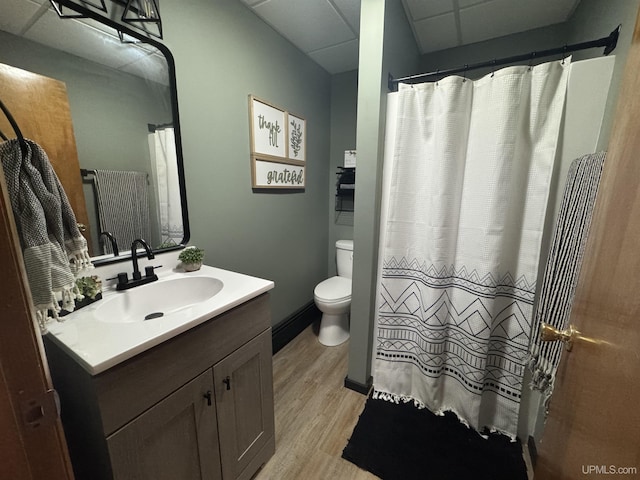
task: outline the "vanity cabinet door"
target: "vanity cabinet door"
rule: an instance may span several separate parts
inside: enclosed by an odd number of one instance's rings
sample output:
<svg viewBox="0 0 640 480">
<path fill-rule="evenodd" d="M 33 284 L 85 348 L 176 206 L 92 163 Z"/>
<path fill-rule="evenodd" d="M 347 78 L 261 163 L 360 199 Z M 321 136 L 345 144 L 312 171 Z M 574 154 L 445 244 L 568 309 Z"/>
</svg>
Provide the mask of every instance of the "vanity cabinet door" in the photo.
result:
<svg viewBox="0 0 640 480">
<path fill-rule="evenodd" d="M 224 480 L 241 479 L 249 479 L 273 453 L 275 448 L 274 431 L 274 415 L 273 402 L 271 330 L 270 328 L 214 366 L 214 380 L 223 476 Z"/>
<path fill-rule="evenodd" d="M 107 438 L 114 479 L 159 480 L 208 480 L 221 479 L 221 471 L 213 390 L 213 378 L 211 368 L 167 397 Z"/>
</svg>

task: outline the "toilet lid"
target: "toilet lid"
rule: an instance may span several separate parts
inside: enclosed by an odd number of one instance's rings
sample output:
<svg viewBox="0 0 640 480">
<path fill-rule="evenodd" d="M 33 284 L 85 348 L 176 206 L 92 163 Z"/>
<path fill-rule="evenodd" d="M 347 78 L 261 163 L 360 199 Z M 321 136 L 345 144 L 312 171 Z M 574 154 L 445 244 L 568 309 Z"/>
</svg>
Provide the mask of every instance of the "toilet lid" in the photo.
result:
<svg viewBox="0 0 640 480">
<path fill-rule="evenodd" d="M 314 295 L 321 300 L 330 303 L 343 301 L 349 299 L 351 295 L 351 279 L 343 277 L 335 276 L 325 280 L 316 286 L 314 291 Z"/>
</svg>

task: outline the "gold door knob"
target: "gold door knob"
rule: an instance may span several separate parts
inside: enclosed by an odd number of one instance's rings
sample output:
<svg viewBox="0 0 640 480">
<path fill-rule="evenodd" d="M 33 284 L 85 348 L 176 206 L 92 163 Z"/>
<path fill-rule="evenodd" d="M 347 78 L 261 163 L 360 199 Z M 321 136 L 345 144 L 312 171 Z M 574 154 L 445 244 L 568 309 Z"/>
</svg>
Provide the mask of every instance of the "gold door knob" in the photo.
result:
<svg viewBox="0 0 640 480">
<path fill-rule="evenodd" d="M 581 333 L 571 324 L 566 330 L 559 330 L 552 326 L 542 322 L 540 332 L 541 340 L 545 342 L 556 341 L 565 342 L 567 351 L 571 350 L 573 342 Z"/>
</svg>

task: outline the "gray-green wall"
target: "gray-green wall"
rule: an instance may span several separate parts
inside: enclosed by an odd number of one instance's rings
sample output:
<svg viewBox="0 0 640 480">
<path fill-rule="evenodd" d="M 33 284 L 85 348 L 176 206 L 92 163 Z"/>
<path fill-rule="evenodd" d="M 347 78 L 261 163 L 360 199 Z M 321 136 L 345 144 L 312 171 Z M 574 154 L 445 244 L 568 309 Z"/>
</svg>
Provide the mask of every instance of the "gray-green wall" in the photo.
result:
<svg viewBox="0 0 640 480">
<path fill-rule="evenodd" d="M 188 2 L 164 2 L 162 8 L 165 42 L 175 57 L 192 243 L 205 249 L 207 264 L 273 280 L 276 286 L 271 295 L 272 320 L 275 325 L 312 300 L 314 286 L 328 275 L 328 204 L 331 76 L 277 33 L 237 0 L 192 0 Z M 268 193 L 252 191 L 250 174 L 248 100 L 250 93 L 306 119 L 307 134 L 306 189 L 295 193 L 274 190 Z"/>
<path fill-rule="evenodd" d="M 572 44 L 586 41 L 608 35 L 617 25 L 622 24 L 618 45 L 613 53 L 616 57 L 616 62 L 614 70 L 598 145 L 598 150 L 606 150 L 615 115 L 615 111 L 625 63 L 630 46 L 640 0 L 582 0 L 567 23 L 567 43 Z M 575 53 L 573 58 L 577 60 L 598 56 L 602 54 L 602 49 L 592 49 Z"/>
<path fill-rule="evenodd" d="M 9 65 L 62 81 L 66 84 L 72 117 L 80 167 L 90 169 L 133 170 L 151 173 L 147 123 L 162 124 L 171 121 L 171 110 L 168 90 L 166 86 L 147 81 L 139 77 L 113 69 L 5 32 L 0 30 L 0 62 Z M 98 251 L 94 195 L 91 184 L 85 182 L 85 195 L 92 232 L 94 251 Z M 156 224 L 152 221 L 152 242 L 160 241 L 160 234 Z M 151 210 L 155 212 L 155 195 L 151 191 L 149 197 Z M 13 99 L 3 99 L 9 108 Z M 120 245 L 121 250 L 128 250 L 128 246 Z M 65 25 L 61 19 L 61 28 Z"/>
<path fill-rule="evenodd" d="M 338 166 L 344 166 L 344 150 L 356 150 L 357 100 L 357 93 L 358 71 L 351 71 L 331 76 L 331 155 L 328 201 L 329 205 L 329 233 L 328 260 L 329 276 L 336 275 L 335 242 L 341 239 L 353 239 L 353 222 L 354 216 L 353 212 L 335 210 L 335 197 Z"/>
<path fill-rule="evenodd" d="M 335 242 L 340 239 L 353 239 L 354 212 L 335 212 L 336 174 L 337 166 L 344 166 L 344 150 L 352 150 L 356 148 L 356 135 L 358 100 L 358 70 L 332 75 L 331 98 L 331 163 L 329 193 L 329 207 L 331 211 L 329 221 L 329 243 L 328 247 L 329 275 L 335 275 Z M 386 39 L 382 47 L 386 64 L 385 69 L 396 76 L 414 73 L 419 61 L 419 56 L 412 33 L 406 21 L 405 12 L 399 2 L 388 2 L 385 6 L 385 27 L 391 36 Z M 369 166 L 364 160 L 363 165 Z"/>
<path fill-rule="evenodd" d="M 371 359 L 375 310 L 375 301 L 382 163 L 386 109 L 387 82 L 389 71 L 398 76 L 414 72 L 419 66 L 418 51 L 405 15 L 401 2 L 394 0 L 362 0 L 361 11 L 356 147 L 357 151 L 357 165 L 354 222 L 354 262 L 353 269 L 348 378 L 350 382 L 364 386 L 368 383 L 371 373 Z"/>
<path fill-rule="evenodd" d="M 540 50 L 555 48 L 566 43 L 566 29 L 565 24 L 557 24 L 485 41 L 426 54 L 421 57 L 421 72 L 431 72 L 468 65 Z M 467 76 L 471 78 L 478 78 L 490 72 L 490 69 L 480 69 L 467 72 Z M 547 58 L 536 63 L 552 60 Z"/>
</svg>

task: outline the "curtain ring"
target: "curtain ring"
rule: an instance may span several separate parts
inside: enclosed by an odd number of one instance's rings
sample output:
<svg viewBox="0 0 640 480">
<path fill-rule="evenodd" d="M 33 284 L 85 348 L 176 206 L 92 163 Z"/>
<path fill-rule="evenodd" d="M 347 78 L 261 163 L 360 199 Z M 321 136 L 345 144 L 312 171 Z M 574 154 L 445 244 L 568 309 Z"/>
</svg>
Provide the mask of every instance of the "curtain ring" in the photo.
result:
<svg viewBox="0 0 640 480">
<path fill-rule="evenodd" d="M 566 44 L 563 47 L 562 61 L 561 64 L 563 65 L 565 64 L 565 60 L 567 51 L 568 48 Z"/>
<path fill-rule="evenodd" d="M 463 79 L 463 83 L 466 82 L 467 78 L 466 76 L 468 68 L 468 64 L 465 64 L 464 66 Z"/>
<path fill-rule="evenodd" d="M 491 63 L 492 65 L 491 79 L 492 78 L 493 78 L 495 73 L 496 59 L 493 59 Z"/>
<path fill-rule="evenodd" d="M 528 66 L 528 70 L 530 71 L 532 70 L 533 62 L 534 58 L 536 57 L 537 53 L 538 52 L 534 51 L 531 54 L 531 55 Z"/>
</svg>

